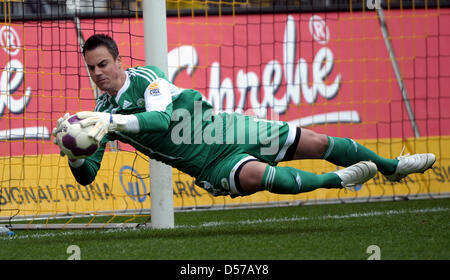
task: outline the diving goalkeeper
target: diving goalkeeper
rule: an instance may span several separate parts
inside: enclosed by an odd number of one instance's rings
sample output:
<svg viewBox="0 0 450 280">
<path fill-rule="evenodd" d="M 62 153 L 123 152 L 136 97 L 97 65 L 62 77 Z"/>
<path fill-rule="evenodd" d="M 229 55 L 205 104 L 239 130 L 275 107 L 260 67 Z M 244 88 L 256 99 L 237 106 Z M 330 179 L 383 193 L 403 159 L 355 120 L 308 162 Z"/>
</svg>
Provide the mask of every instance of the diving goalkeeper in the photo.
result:
<svg viewBox="0 0 450 280">
<path fill-rule="evenodd" d="M 91 184 L 100 168 L 107 141 L 117 140 L 129 144 L 144 154 L 174 167 L 194 177 L 196 185 L 215 195 L 243 196 L 264 190 L 279 194 L 295 194 L 312 191 L 318 188 L 348 188 L 369 181 L 379 170 L 389 181 L 399 181 L 410 173 L 423 172 L 430 168 L 436 160 L 435 155 L 430 153 L 401 156 L 395 159 L 384 158 L 351 139 L 328 136 L 308 129 L 296 127 L 286 122 L 262 120 L 254 117 L 235 113 L 212 113 L 212 106 L 204 100 L 199 92 L 191 89 L 182 90 L 169 81 L 161 70 L 153 66 L 138 67 L 123 69 L 117 45 L 111 37 L 97 33 L 86 40 L 82 51 L 91 77 L 99 89 L 105 92 L 98 98 L 94 112 L 85 111 L 76 113 L 83 126 L 94 126 L 92 137 L 100 141 L 100 147 L 93 155 L 83 159 L 69 159 L 70 168 L 76 180 L 83 185 Z M 346 167 L 337 171 L 323 174 L 316 174 L 289 167 L 276 166 L 279 162 L 299 159 L 324 159 L 336 165 Z M 59 119 L 54 134 L 60 124 L 69 114 Z"/>
</svg>

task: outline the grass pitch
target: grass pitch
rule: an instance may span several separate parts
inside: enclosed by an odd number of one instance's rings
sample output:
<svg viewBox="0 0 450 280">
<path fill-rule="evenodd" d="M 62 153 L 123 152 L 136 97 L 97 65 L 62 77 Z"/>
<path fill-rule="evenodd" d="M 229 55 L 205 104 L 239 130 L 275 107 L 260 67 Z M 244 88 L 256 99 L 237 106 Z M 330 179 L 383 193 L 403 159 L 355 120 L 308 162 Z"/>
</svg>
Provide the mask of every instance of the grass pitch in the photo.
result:
<svg viewBox="0 0 450 280">
<path fill-rule="evenodd" d="M 144 229 L 114 230 L 31 230 L 16 231 L 14 237 L 0 236 L 0 259 L 25 259 L 66 260 L 74 253 L 68 250 L 69 245 L 78 245 L 81 260 L 96 259 L 188 260 L 276 260 L 280 259 L 347 260 L 364 260 L 375 256 L 374 248 L 378 250 L 380 259 L 450 259 L 450 199 L 430 199 L 390 202 L 360 203 L 249 209 L 242 210 L 200 211 L 175 213 L 176 228 L 168 230 Z"/>
</svg>

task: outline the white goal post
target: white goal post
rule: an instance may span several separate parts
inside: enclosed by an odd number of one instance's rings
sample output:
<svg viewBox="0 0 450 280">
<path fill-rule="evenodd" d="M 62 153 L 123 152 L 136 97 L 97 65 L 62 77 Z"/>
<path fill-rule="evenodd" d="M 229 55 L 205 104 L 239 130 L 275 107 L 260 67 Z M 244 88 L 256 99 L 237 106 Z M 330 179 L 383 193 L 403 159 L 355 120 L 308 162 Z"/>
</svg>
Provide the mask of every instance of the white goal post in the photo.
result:
<svg viewBox="0 0 450 280">
<path fill-rule="evenodd" d="M 168 70 L 168 56 L 166 14 L 166 0 L 143 0 L 143 7 L 144 34 L 145 50 L 145 61 L 147 65 L 154 65 L 160 68 L 167 76 Z M 172 167 L 155 160 L 150 160 L 150 185 L 151 207 L 151 228 L 174 228 L 174 215 L 173 200 L 172 177 Z"/>
</svg>

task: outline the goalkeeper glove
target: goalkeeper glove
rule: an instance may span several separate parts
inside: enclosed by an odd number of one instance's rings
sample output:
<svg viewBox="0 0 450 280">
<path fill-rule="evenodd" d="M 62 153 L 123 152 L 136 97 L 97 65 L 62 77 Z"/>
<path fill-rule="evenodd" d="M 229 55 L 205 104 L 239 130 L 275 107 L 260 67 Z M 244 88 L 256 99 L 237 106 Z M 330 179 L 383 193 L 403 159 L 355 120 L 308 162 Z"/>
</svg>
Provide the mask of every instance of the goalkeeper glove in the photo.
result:
<svg viewBox="0 0 450 280">
<path fill-rule="evenodd" d="M 57 135 L 61 130 L 62 129 L 61 124 L 71 116 L 69 115 L 71 114 L 67 113 L 62 117 L 61 117 L 57 120 L 57 124 L 55 128 L 53 129 L 52 134 L 54 136 L 54 140 L 53 141 L 60 149 L 60 154 L 61 156 L 65 156 L 66 155 L 62 150 L 61 148 L 60 137 L 57 137 Z M 72 161 L 76 160 L 74 159 L 72 159 L 68 154 L 68 159 Z"/>
<path fill-rule="evenodd" d="M 137 118 L 133 115 L 129 115 L 115 114 L 100 112 L 83 111 L 76 114 L 79 119 L 81 119 L 80 124 L 83 127 L 93 126 L 88 135 L 100 142 L 103 137 L 106 133 L 119 131 L 132 132 L 138 132 L 138 122 Z"/>
<path fill-rule="evenodd" d="M 52 132 L 53 136 L 55 136 L 56 138 L 57 133 L 61 131 L 61 124 L 71 116 L 69 115 L 71 114 L 67 113 L 62 117 L 61 117 L 57 120 L 57 124 L 55 128 L 54 128 Z"/>
</svg>

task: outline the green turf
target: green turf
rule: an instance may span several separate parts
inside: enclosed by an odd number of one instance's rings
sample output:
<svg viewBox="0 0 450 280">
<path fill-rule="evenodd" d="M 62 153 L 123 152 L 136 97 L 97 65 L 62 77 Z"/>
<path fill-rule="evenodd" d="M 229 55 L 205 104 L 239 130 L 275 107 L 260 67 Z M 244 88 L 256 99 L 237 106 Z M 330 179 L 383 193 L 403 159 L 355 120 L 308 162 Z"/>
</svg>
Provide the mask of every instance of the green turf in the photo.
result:
<svg viewBox="0 0 450 280">
<path fill-rule="evenodd" d="M 450 199 L 430 199 L 390 202 L 341 204 L 215 211 L 200 211 L 175 213 L 176 228 L 168 230 L 143 229 L 123 230 L 44 230 L 34 230 L 16 231 L 13 237 L 0 237 L 0 259 L 66 259 L 71 255 L 66 252 L 69 245 L 79 245 L 81 259 L 245 259 L 340 259 L 365 260 L 372 254 L 367 253 L 368 246 L 377 245 L 380 249 L 380 259 L 450 259 Z"/>
</svg>

